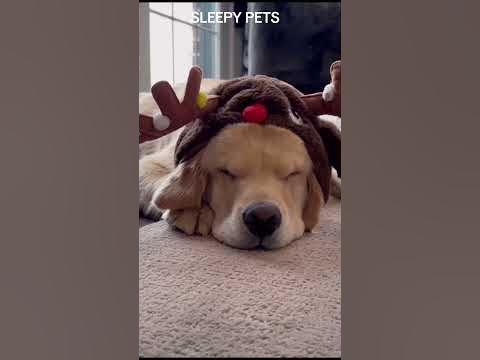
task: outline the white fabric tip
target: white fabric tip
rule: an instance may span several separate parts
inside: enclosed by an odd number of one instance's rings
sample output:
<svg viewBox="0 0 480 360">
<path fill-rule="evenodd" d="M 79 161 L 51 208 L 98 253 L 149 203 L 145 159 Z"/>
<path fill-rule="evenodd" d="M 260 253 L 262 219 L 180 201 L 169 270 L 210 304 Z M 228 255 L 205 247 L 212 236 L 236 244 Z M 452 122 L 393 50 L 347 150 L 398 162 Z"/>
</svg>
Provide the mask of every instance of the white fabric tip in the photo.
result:
<svg viewBox="0 0 480 360">
<path fill-rule="evenodd" d="M 335 88 L 333 84 L 331 83 L 326 85 L 322 93 L 322 98 L 323 96 L 324 101 L 329 102 L 333 100 L 335 96 Z"/>
<path fill-rule="evenodd" d="M 158 113 L 154 115 L 153 120 L 153 125 L 155 129 L 161 131 L 167 129 L 170 125 L 170 120 L 167 116 L 160 114 L 162 113 Z"/>
</svg>

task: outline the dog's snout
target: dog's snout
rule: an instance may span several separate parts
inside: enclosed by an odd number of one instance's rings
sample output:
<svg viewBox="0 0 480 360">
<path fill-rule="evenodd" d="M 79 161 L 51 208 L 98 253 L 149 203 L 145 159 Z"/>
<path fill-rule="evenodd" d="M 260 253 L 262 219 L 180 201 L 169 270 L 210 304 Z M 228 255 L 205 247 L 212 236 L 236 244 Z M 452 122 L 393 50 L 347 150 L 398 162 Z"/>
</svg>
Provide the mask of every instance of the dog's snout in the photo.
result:
<svg viewBox="0 0 480 360">
<path fill-rule="evenodd" d="M 261 238 L 271 235 L 280 225 L 282 219 L 280 209 L 275 205 L 268 202 L 260 202 L 249 205 L 243 212 L 243 220 L 249 231 L 254 235 Z"/>
</svg>

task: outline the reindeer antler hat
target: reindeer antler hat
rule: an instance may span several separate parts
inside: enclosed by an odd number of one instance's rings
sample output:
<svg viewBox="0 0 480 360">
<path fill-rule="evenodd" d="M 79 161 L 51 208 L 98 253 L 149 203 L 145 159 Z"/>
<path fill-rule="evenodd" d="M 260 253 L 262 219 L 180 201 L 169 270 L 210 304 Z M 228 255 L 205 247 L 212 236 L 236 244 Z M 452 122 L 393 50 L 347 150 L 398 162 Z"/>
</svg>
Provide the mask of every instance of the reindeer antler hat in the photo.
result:
<svg viewBox="0 0 480 360">
<path fill-rule="evenodd" d="M 224 82 L 207 95 L 199 91 L 202 75 L 200 68 L 194 66 L 190 72 L 183 101 L 181 104 L 168 82 L 157 82 L 152 88 L 152 94 L 162 113 L 152 117 L 140 114 L 140 142 L 155 139 L 186 125 L 177 142 L 175 152 L 175 164 L 188 160 L 206 146 L 210 140 L 226 126 L 247 122 L 260 126 L 268 124 L 285 128 L 293 132 L 303 140 L 313 164 L 313 171 L 322 189 L 325 202 L 328 199 L 332 165 L 341 177 L 341 135 L 335 125 L 320 119 L 316 115 L 329 114 L 340 116 L 340 60 L 332 64 L 330 69 L 332 82 L 326 86 L 323 93 L 304 95 L 294 87 L 283 81 L 262 75 L 242 77 Z"/>
</svg>

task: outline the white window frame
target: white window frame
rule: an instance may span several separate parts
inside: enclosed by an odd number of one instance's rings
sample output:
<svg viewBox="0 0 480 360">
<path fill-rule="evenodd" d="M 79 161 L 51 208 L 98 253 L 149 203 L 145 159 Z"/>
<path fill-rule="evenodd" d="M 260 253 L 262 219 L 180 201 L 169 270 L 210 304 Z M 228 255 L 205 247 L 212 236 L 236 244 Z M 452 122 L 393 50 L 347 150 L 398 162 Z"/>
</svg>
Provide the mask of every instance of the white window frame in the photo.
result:
<svg viewBox="0 0 480 360">
<path fill-rule="evenodd" d="M 139 92 L 149 92 L 151 87 L 150 60 L 150 12 L 160 15 L 173 21 L 177 21 L 202 30 L 217 33 L 217 39 L 216 43 L 218 56 L 218 77 L 221 79 L 229 79 L 241 75 L 242 63 L 241 42 L 242 31 L 236 31 L 233 21 L 217 25 L 217 28 L 213 31 L 198 24 L 193 24 L 178 18 L 150 9 L 149 3 L 139 3 Z M 233 11 L 233 3 L 218 3 L 218 11 Z"/>
</svg>

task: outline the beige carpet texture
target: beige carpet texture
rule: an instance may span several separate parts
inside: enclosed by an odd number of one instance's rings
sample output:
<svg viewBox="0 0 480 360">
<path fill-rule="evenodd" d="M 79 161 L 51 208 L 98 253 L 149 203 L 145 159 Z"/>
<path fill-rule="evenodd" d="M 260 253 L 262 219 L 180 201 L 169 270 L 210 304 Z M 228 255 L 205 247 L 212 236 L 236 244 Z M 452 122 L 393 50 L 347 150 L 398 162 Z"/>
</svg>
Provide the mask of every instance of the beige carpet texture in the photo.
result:
<svg viewBox="0 0 480 360">
<path fill-rule="evenodd" d="M 168 227 L 165 221 L 144 225 L 141 221 L 139 252 L 139 287 L 140 293 L 139 354 L 146 357 L 339 357 L 341 345 L 341 284 L 340 261 L 341 237 L 341 202 L 332 197 L 321 213 L 321 221 L 314 231 L 282 249 L 270 251 L 260 250 L 241 250 L 228 247 L 211 238 L 185 235 Z"/>
</svg>

